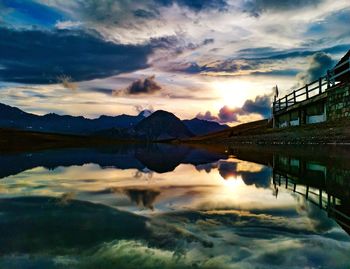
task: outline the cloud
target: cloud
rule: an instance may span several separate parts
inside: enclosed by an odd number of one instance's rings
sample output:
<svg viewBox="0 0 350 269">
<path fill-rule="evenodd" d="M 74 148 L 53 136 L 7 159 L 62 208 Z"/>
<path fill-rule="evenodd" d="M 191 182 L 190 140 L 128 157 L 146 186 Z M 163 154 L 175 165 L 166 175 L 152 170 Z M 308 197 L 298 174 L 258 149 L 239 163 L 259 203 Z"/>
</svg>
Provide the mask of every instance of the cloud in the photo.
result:
<svg viewBox="0 0 350 269">
<path fill-rule="evenodd" d="M 148 94 L 152 94 L 157 92 L 161 90 L 162 88 L 155 80 L 155 76 L 153 75 L 144 79 L 139 79 L 135 81 L 130 85 L 126 88 L 121 90 L 117 90 L 112 93 L 115 95 L 131 95 Z"/>
<path fill-rule="evenodd" d="M 0 65 L 4 67 L 0 72 L 0 80 L 9 82 L 36 83 L 40 84 L 57 83 L 57 77 L 63 75 L 71 77 L 75 81 L 79 81 L 105 77 L 126 72 L 130 72 L 148 67 L 147 58 L 152 52 L 152 48 L 149 44 L 139 45 L 124 45 L 108 42 L 103 40 L 96 35 L 89 34 L 81 31 L 63 30 L 65 31 L 13 30 L 5 28 L 0 28 Z"/>
<path fill-rule="evenodd" d="M 135 105 L 134 107 L 136 111 L 140 114 L 141 113 L 146 117 L 150 116 L 155 110 L 152 105 L 144 106 L 146 105 Z"/>
<path fill-rule="evenodd" d="M 204 40 L 202 44 L 205 45 L 211 44 L 215 42 L 216 41 L 212 38 L 208 38 Z"/>
<path fill-rule="evenodd" d="M 77 83 L 73 82 L 71 77 L 64 75 L 62 75 L 57 77 L 58 82 L 62 84 L 65 88 L 73 90 L 76 90 L 78 87 Z"/>
<path fill-rule="evenodd" d="M 269 118 L 271 111 L 271 94 L 268 94 L 260 96 L 256 96 L 254 100 L 247 99 L 241 108 L 231 108 L 227 106 L 223 106 L 219 111 L 217 115 L 213 115 L 209 110 L 203 114 L 199 113 L 196 117 L 200 119 L 211 121 L 216 121 L 222 123 L 239 122 L 238 117 L 244 115 L 248 115 L 253 113 L 258 114 L 265 118 Z"/>
<path fill-rule="evenodd" d="M 249 1 L 244 1 L 243 7 L 243 11 L 247 12 L 256 17 L 260 16 L 262 13 L 267 12 L 277 12 L 294 10 L 303 8 L 308 7 L 316 7 L 320 4 L 324 2 L 324 0 L 286 0 L 282 1 L 278 0 L 247 0 Z"/>
<path fill-rule="evenodd" d="M 195 11 L 200 11 L 208 9 L 212 9 L 223 10 L 227 7 L 227 4 L 225 0 L 155 0 L 155 2 L 161 4 L 165 6 L 169 6 L 175 4 L 176 4 L 180 6 L 186 7 Z"/>
<path fill-rule="evenodd" d="M 211 113 L 210 111 L 206 111 L 204 114 L 200 113 L 199 112 L 196 116 L 196 118 L 209 121 L 219 121 L 219 118 Z"/>
<path fill-rule="evenodd" d="M 323 52 L 318 52 L 307 58 L 308 66 L 307 70 L 301 72 L 297 74 L 297 78 L 300 86 L 302 86 L 313 81 L 326 74 L 328 69 L 331 69 L 335 64 L 335 62 L 330 55 Z"/>
<path fill-rule="evenodd" d="M 69 29 L 73 29 L 78 28 L 82 26 L 82 23 L 78 21 L 73 21 L 70 20 L 66 21 L 58 21 L 55 25 L 56 28 L 60 30 Z"/>
<path fill-rule="evenodd" d="M 228 106 L 224 106 L 219 110 L 218 117 L 220 121 L 220 122 L 224 123 L 233 122 L 237 122 L 238 120 L 237 116 L 241 114 L 243 114 L 243 110 L 240 108 L 229 108 Z"/>
<path fill-rule="evenodd" d="M 19 0 L 4 0 L 0 2 L 0 21 L 2 21 L 5 26 L 12 27 L 17 27 L 30 28 L 34 26 L 39 27 L 47 28 L 55 25 L 56 21 L 61 21 L 66 19 L 65 14 L 54 8 L 49 7 L 44 4 L 37 3 L 37 1 L 29 0 L 25 1 Z"/>
<path fill-rule="evenodd" d="M 254 101 L 252 100 L 247 100 L 244 104 L 242 108 L 242 109 L 244 113 L 242 114 L 247 114 L 254 113 L 262 115 L 264 117 L 269 117 L 271 112 L 271 95 L 264 95 L 262 96 L 257 96 Z"/>
</svg>

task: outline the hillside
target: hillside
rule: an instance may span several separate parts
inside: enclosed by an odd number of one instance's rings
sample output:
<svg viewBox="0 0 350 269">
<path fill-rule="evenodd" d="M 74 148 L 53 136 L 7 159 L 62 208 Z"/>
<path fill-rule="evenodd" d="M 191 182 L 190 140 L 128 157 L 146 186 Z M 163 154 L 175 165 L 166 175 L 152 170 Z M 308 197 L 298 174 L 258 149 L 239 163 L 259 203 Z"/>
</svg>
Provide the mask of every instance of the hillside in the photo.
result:
<svg viewBox="0 0 350 269">
<path fill-rule="evenodd" d="M 224 144 L 228 145 L 237 144 L 350 144 L 350 119 L 345 119 L 336 121 L 314 124 L 276 129 L 272 127 L 272 123 L 265 120 L 257 121 L 243 124 L 218 132 L 207 135 L 191 138 L 182 142 L 187 143 L 212 144 Z"/>
<path fill-rule="evenodd" d="M 213 121 L 208 121 L 196 118 L 194 118 L 190 120 L 184 120 L 182 121 L 191 132 L 196 135 L 196 136 L 209 134 L 215 132 L 221 131 L 226 129 L 230 127 L 227 125 L 223 125 Z"/>
<path fill-rule="evenodd" d="M 194 137 L 188 140 L 189 141 L 204 141 L 208 142 L 213 141 L 220 141 L 225 140 L 229 138 L 234 137 L 244 136 L 250 134 L 257 134 L 267 130 L 267 129 L 271 127 L 267 120 L 261 120 L 259 121 L 251 122 L 238 125 L 233 127 L 227 128 L 223 130 L 205 135 Z"/>
</svg>

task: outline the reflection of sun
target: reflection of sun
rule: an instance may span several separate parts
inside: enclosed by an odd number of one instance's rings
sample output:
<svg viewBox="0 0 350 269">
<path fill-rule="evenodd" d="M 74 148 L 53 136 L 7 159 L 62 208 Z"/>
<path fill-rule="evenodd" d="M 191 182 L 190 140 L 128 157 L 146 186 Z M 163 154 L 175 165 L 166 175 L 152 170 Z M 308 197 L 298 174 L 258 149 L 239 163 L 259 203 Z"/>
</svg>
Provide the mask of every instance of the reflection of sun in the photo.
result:
<svg viewBox="0 0 350 269">
<path fill-rule="evenodd" d="M 232 80 L 230 81 L 217 81 L 212 83 L 212 86 L 214 90 L 218 92 L 218 94 L 221 99 L 219 102 L 219 106 L 222 107 L 222 104 L 226 105 L 232 108 L 238 107 L 242 106 L 246 99 L 248 99 L 251 86 L 250 82 L 244 81 Z"/>
<path fill-rule="evenodd" d="M 224 186 L 227 187 L 231 187 L 229 188 L 240 186 L 242 184 L 242 180 L 241 176 L 231 176 L 222 181 Z"/>
</svg>

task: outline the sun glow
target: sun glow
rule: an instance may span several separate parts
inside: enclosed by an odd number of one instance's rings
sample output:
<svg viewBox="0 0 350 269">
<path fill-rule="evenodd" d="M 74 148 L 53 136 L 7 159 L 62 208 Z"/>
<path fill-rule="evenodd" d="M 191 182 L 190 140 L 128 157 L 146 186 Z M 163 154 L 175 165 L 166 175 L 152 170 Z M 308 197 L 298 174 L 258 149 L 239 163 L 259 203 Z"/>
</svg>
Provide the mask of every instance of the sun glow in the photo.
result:
<svg viewBox="0 0 350 269">
<path fill-rule="evenodd" d="M 212 87 L 217 91 L 219 98 L 216 110 L 225 105 L 231 108 L 241 107 L 244 103 L 250 96 L 252 92 L 252 85 L 249 81 L 233 80 L 227 81 L 216 81 L 212 83 Z"/>
</svg>

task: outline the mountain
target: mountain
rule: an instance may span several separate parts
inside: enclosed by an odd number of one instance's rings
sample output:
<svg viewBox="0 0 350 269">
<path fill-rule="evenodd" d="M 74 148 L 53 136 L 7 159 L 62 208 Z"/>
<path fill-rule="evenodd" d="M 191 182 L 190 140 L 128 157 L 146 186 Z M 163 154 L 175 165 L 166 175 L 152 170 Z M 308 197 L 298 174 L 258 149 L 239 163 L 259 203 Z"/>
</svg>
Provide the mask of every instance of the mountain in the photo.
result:
<svg viewBox="0 0 350 269">
<path fill-rule="evenodd" d="M 20 129 L 21 130 L 27 130 L 57 133 L 87 135 L 102 130 L 113 128 L 131 128 L 146 117 L 143 112 L 136 116 L 125 115 L 125 114 L 117 116 L 107 116 L 103 115 L 96 119 L 89 119 L 81 116 L 77 117 L 68 115 L 63 116 L 52 113 L 40 116 L 25 112 L 17 108 L 0 103 L 0 127 Z"/>
<path fill-rule="evenodd" d="M 219 124 L 214 122 L 197 119 L 187 120 L 182 121 L 173 114 L 166 111 L 159 110 L 153 113 L 147 110 L 140 112 L 139 115 L 133 116 L 124 114 L 117 116 L 109 116 L 103 115 L 95 119 L 90 119 L 80 116 L 60 115 L 52 113 L 41 116 L 25 112 L 17 108 L 0 103 L 0 128 L 11 128 L 21 130 L 27 130 L 39 132 L 79 135 L 89 135 L 93 134 L 111 138 L 142 139 L 156 141 L 177 139 L 193 137 L 195 135 L 202 135 L 226 129 L 228 126 Z"/>
<path fill-rule="evenodd" d="M 173 114 L 169 112 L 161 110 L 158 110 L 150 115 L 150 116 L 142 120 L 132 129 L 131 134 L 139 138 L 149 141 L 162 141 L 187 138 L 195 136 L 186 126 L 182 121 Z"/>
<path fill-rule="evenodd" d="M 222 125 L 216 122 L 212 121 L 203 120 L 196 118 L 194 118 L 190 120 L 184 120 L 182 121 L 191 132 L 197 136 L 200 135 L 206 135 L 210 133 L 221 131 L 226 129 L 230 127 L 227 125 Z"/>
</svg>

